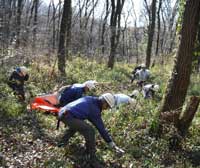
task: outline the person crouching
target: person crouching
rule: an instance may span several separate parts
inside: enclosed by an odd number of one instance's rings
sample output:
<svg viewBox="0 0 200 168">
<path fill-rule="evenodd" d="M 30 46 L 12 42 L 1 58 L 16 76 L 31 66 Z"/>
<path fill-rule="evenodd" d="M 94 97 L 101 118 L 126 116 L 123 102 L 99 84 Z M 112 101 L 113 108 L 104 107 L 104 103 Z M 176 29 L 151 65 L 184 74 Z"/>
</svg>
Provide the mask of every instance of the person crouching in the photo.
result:
<svg viewBox="0 0 200 168">
<path fill-rule="evenodd" d="M 101 117 L 102 113 L 102 110 L 105 110 L 111 108 L 115 105 L 115 101 L 114 96 L 110 93 L 105 93 L 99 97 L 89 96 L 84 97 L 77 100 L 68 104 L 61 109 L 59 113 L 59 118 L 63 123 L 69 127 L 62 139 L 58 144 L 58 148 L 67 145 L 68 142 L 71 137 L 77 132 L 78 132 L 82 135 L 83 135 L 86 141 L 86 152 L 90 157 L 94 157 L 96 149 L 95 148 L 95 132 L 92 126 L 84 121 L 86 119 L 88 120 L 96 127 L 100 134 L 110 147 L 114 148 L 117 152 L 124 152 L 123 150 L 117 147 L 108 133 L 104 125 L 104 123 Z"/>
</svg>

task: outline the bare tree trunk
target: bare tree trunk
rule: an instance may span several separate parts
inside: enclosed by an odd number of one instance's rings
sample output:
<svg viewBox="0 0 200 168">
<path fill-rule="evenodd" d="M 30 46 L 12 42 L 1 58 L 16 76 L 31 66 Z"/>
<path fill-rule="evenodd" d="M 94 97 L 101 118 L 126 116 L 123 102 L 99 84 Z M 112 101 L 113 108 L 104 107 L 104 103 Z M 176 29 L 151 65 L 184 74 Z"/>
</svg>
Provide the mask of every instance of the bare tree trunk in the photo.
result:
<svg viewBox="0 0 200 168">
<path fill-rule="evenodd" d="M 124 28 L 121 30 L 122 31 L 122 56 L 125 56 L 127 54 L 125 53 L 125 46 L 126 46 L 126 42 L 125 42 L 125 34 L 127 30 L 127 22 L 128 22 L 128 18 L 129 18 L 130 12 L 129 10 L 126 18 L 124 17 L 124 20 L 125 20 L 125 25 Z M 120 38 L 118 37 L 118 38 Z M 118 40 L 119 40 L 119 39 Z"/>
<path fill-rule="evenodd" d="M 81 5 L 81 0 L 78 1 L 79 7 L 79 39 L 81 40 L 79 40 L 81 44 L 79 47 L 81 51 L 84 49 L 84 44 L 83 29 L 83 23 L 84 23 L 82 19 L 83 9 L 85 5 L 86 1 L 87 0 L 84 0 L 82 6 Z"/>
<path fill-rule="evenodd" d="M 26 31 L 26 38 L 25 36 L 26 41 L 25 45 L 28 45 L 29 43 L 28 44 L 29 40 L 31 26 L 31 22 L 33 17 L 33 14 L 35 6 L 35 0 L 32 0 L 30 6 L 31 10 L 30 11 L 30 16 L 28 17 L 27 15 L 28 20 L 27 18 L 28 22 L 27 20 Z M 28 16 L 28 12 L 27 10 L 27 14 Z"/>
<path fill-rule="evenodd" d="M 53 29 L 52 36 L 52 43 L 53 53 L 55 51 L 56 45 L 56 8 L 53 0 L 52 4 L 53 8 L 52 23 L 53 21 L 52 25 Z"/>
<path fill-rule="evenodd" d="M 110 50 L 110 54 L 108 62 L 108 67 L 112 69 L 114 67 L 115 57 L 116 49 L 118 44 L 120 32 L 121 31 L 120 28 L 120 22 L 122 9 L 124 4 L 125 0 L 117 0 L 117 4 L 115 4 L 115 0 L 111 0 L 112 11 L 111 14 L 110 25 L 111 33 L 110 44 L 111 42 Z"/>
<path fill-rule="evenodd" d="M 175 27 L 174 24 L 178 9 L 178 5 L 179 1 L 177 0 L 173 8 L 172 15 L 170 19 L 169 28 L 169 30 L 168 30 L 170 33 L 169 39 L 170 41 L 169 40 L 170 43 L 168 51 L 168 53 L 171 53 L 172 52 L 175 39 L 176 35 L 176 30 L 177 24 L 176 22 Z M 174 27 L 174 31 L 173 28 L 173 26 Z"/>
<path fill-rule="evenodd" d="M 185 136 L 186 132 L 187 133 L 193 119 L 195 115 L 195 114 L 197 111 L 200 101 L 200 97 L 198 97 L 194 96 L 190 98 L 190 101 L 187 106 L 184 112 L 182 117 L 181 118 L 178 122 L 178 123 L 177 127 L 182 136 Z"/>
<path fill-rule="evenodd" d="M 148 34 L 148 39 L 146 53 L 146 63 L 145 63 L 147 68 L 149 68 L 149 67 L 151 63 L 151 61 L 152 48 L 154 33 L 155 29 L 156 13 L 156 0 L 152 0 L 151 9 L 147 9 L 149 10 L 148 14 L 149 12 L 149 19 Z M 146 0 L 145 1 L 146 3 Z"/>
<path fill-rule="evenodd" d="M 92 50 L 93 46 L 92 45 L 92 36 L 94 25 L 94 20 L 95 20 L 94 16 L 94 12 L 96 7 L 98 3 L 98 0 L 94 1 L 95 0 L 92 0 L 92 8 L 89 13 L 86 21 L 88 25 L 89 20 L 91 20 L 90 28 L 89 35 L 87 42 L 87 48 L 90 50 Z M 90 18 L 92 14 L 92 19 L 90 19 Z"/>
<path fill-rule="evenodd" d="M 71 0 L 65 0 L 64 3 L 64 5 L 62 17 L 60 28 L 60 37 L 59 41 L 58 56 L 58 68 L 61 74 L 61 75 L 66 76 L 65 67 L 66 67 L 65 62 L 66 64 L 66 56 L 68 56 L 69 45 L 70 43 L 71 35 L 70 37 L 71 31 Z"/>
<path fill-rule="evenodd" d="M 156 49 L 156 55 L 158 55 L 159 49 L 160 35 L 160 12 L 162 4 L 162 0 L 159 0 L 159 4 L 157 14 L 157 19 L 158 25 L 157 30 L 158 28 L 157 33 Z"/>
<path fill-rule="evenodd" d="M 17 11 L 17 17 L 16 21 L 17 19 L 16 23 L 17 21 L 16 26 L 16 46 L 14 47 L 18 48 L 20 45 L 20 35 L 21 25 L 21 21 L 22 7 L 23 0 L 18 0 Z"/>
<path fill-rule="evenodd" d="M 109 15 L 109 0 L 106 0 L 106 12 L 105 16 L 103 20 L 102 30 L 101 37 L 101 49 L 102 47 L 101 51 L 102 49 L 102 54 L 104 54 L 105 50 L 104 38 L 106 27 L 107 19 Z"/>
<path fill-rule="evenodd" d="M 163 66 L 164 62 L 164 48 L 163 45 L 164 47 L 164 42 L 166 31 L 166 24 L 165 20 L 163 12 L 164 14 L 164 12 L 165 11 L 161 10 L 162 11 L 162 15 L 163 29 L 162 35 L 160 41 L 160 46 L 162 57 L 161 63 Z"/>
<path fill-rule="evenodd" d="M 178 51 L 176 56 L 175 63 L 172 74 L 171 73 L 171 78 L 168 82 L 168 84 L 167 88 L 161 109 L 160 108 L 161 113 L 168 111 L 173 111 L 179 109 L 180 112 L 184 103 L 190 81 L 191 70 L 192 64 L 192 58 L 194 45 L 197 33 L 197 29 L 199 20 L 200 2 L 200 1 L 192 0 L 188 0 L 186 3 L 183 21 L 181 33 L 181 39 Z"/>
<path fill-rule="evenodd" d="M 56 40 L 57 44 L 59 40 L 59 29 L 61 22 L 62 11 L 62 7 L 61 2 L 62 4 L 61 0 L 59 0 L 58 7 L 59 5 L 58 9 L 58 13 L 57 26 Z"/>
<path fill-rule="evenodd" d="M 33 28 L 33 48 L 37 47 L 35 46 L 37 38 L 37 30 L 38 18 L 38 14 L 39 0 L 36 0 L 34 1 L 35 5 L 34 15 Z"/>
</svg>

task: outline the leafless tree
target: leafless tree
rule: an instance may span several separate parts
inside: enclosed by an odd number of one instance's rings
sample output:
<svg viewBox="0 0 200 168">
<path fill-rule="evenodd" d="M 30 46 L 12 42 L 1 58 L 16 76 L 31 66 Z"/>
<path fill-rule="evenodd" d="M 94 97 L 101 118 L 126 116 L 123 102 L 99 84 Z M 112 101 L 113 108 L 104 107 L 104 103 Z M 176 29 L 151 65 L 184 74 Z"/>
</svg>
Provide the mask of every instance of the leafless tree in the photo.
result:
<svg viewBox="0 0 200 168">
<path fill-rule="evenodd" d="M 65 69 L 66 65 L 65 67 L 66 58 L 68 55 L 69 48 L 70 44 L 71 36 L 71 15 L 72 17 L 71 11 L 72 13 L 71 4 L 71 0 L 65 0 L 64 3 L 64 5 L 62 17 L 60 28 L 60 36 L 58 52 L 58 68 L 61 74 L 65 76 L 66 74 Z"/>
<path fill-rule="evenodd" d="M 148 39 L 146 53 L 146 61 L 145 63 L 147 68 L 149 68 L 149 67 L 151 63 L 151 61 L 152 48 L 154 33 L 155 29 L 156 13 L 156 0 L 152 0 L 150 7 L 149 6 L 147 2 L 147 0 L 144 0 L 148 14 L 149 19 L 148 32 Z"/>
<path fill-rule="evenodd" d="M 108 66 L 109 68 L 113 68 L 115 60 L 116 49 L 119 41 L 120 32 L 121 24 L 120 26 L 121 20 L 121 14 L 122 10 L 125 0 L 120 0 L 114 1 L 116 0 L 111 0 L 111 11 L 110 28 L 111 32 L 110 43 L 110 53 L 108 62 Z"/>
</svg>

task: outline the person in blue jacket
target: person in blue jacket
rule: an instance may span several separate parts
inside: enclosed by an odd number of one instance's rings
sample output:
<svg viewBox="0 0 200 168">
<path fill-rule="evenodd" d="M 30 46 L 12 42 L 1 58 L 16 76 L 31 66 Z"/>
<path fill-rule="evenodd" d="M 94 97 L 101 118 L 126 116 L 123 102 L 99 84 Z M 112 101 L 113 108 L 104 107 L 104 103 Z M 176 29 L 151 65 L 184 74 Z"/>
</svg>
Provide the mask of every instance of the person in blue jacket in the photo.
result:
<svg viewBox="0 0 200 168">
<path fill-rule="evenodd" d="M 26 67 L 22 66 L 21 67 L 17 67 L 11 74 L 8 80 L 8 85 L 13 89 L 14 93 L 14 94 L 18 96 L 20 100 L 24 101 L 25 99 L 24 83 L 29 79 L 28 70 Z"/>
<path fill-rule="evenodd" d="M 90 121 L 97 129 L 100 134 L 107 143 L 118 152 L 124 152 L 123 150 L 116 146 L 105 127 L 103 121 L 101 117 L 102 110 L 108 109 L 113 107 L 115 105 L 115 101 L 114 96 L 110 93 L 105 93 L 99 97 L 89 96 L 84 97 L 70 103 L 65 106 L 60 110 L 59 114 L 59 118 L 63 123 L 69 127 L 69 128 L 66 132 L 62 140 L 58 143 L 58 147 L 64 146 L 67 145 L 69 139 L 77 132 L 78 132 L 82 135 L 83 135 L 86 141 L 86 153 L 90 155 L 91 156 L 95 156 L 95 132 L 92 126 L 84 121 L 86 119 Z"/>
<path fill-rule="evenodd" d="M 62 107 L 71 102 L 76 100 L 80 98 L 87 92 L 95 88 L 95 84 L 98 82 L 92 80 L 88 80 L 90 81 L 87 81 L 82 84 L 75 84 L 71 86 L 67 87 L 63 90 L 61 92 L 59 96 L 58 97 L 59 102 L 59 106 Z"/>
</svg>

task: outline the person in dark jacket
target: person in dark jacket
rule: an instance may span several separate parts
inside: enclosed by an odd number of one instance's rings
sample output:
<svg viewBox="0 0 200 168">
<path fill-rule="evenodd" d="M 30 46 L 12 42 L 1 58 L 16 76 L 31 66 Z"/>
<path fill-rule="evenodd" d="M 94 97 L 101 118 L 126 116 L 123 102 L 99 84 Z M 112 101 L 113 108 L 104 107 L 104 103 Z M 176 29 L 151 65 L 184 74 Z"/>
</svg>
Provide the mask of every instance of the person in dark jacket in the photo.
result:
<svg viewBox="0 0 200 168">
<path fill-rule="evenodd" d="M 26 67 L 22 66 L 23 67 L 17 67 L 11 74 L 8 81 L 8 85 L 13 89 L 14 93 L 14 94 L 18 96 L 20 100 L 24 101 L 25 99 L 24 82 L 27 81 L 28 81 L 29 77 L 28 73 L 28 69 Z"/>
<path fill-rule="evenodd" d="M 59 105 L 61 107 L 65 106 L 67 104 L 80 98 L 87 92 L 95 88 L 95 84 L 98 82 L 92 80 L 88 80 L 90 81 L 87 81 L 82 84 L 75 84 L 71 86 L 67 87 L 61 91 L 60 95 L 58 95 Z"/>
<path fill-rule="evenodd" d="M 117 152 L 124 152 L 124 151 L 116 146 L 105 127 L 103 121 L 101 117 L 102 110 L 106 109 L 111 108 L 115 105 L 115 101 L 114 96 L 110 93 L 105 93 L 99 97 L 87 96 L 79 99 L 75 101 L 68 104 L 61 109 L 59 113 L 59 119 L 69 127 L 69 128 L 66 132 L 62 140 L 58 144 L 59 147 L 64 146 L 67 144 L 69 139 L 77 132 L 78 132 L 82 135 L 83 135 L 86 141 L 86 153 L 90 155 L 91 156 L 95 156 L 95 132 L 92 126 L 84 121 L 86 119 L 90 121 L 97 129 L 104 140 L 108 143 L 110 147 L 114 148 Z"/>
<path fill-rule="evenodd" d="M 132 84 L 135 79 L 137 77 L 135 75 L 137 71 L 142 69 L 142 66 L 145 66 L 142 64 L 137 66 L 133 69 L 131 77 L 131 82 Z"/>
</svg>

